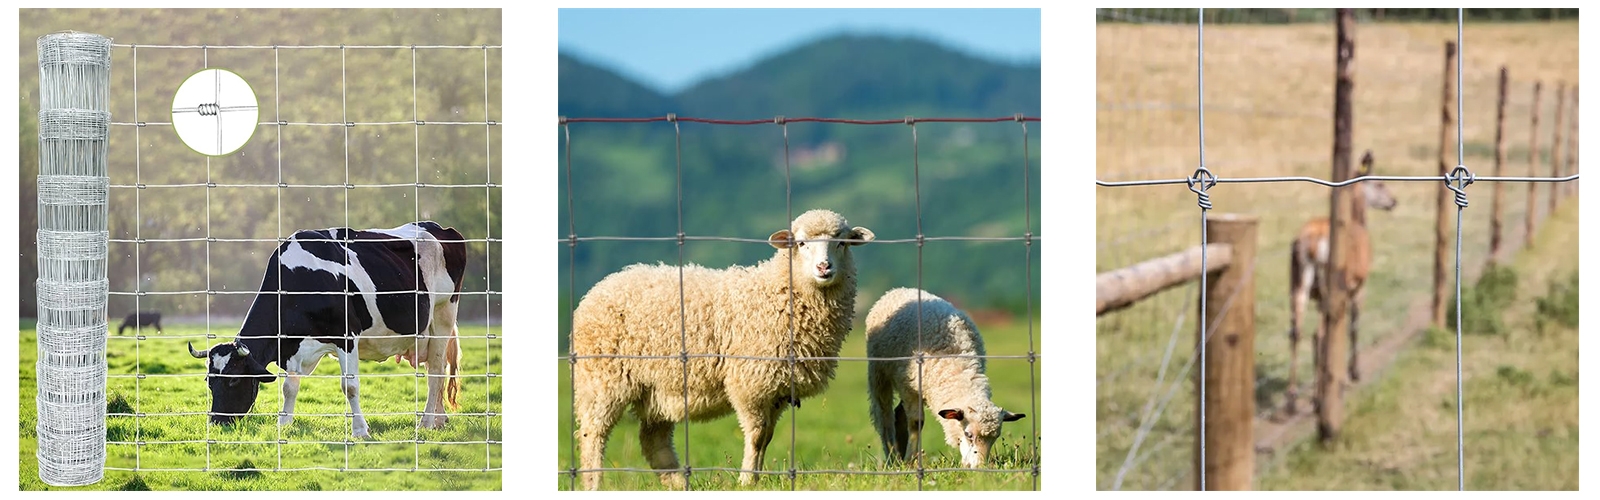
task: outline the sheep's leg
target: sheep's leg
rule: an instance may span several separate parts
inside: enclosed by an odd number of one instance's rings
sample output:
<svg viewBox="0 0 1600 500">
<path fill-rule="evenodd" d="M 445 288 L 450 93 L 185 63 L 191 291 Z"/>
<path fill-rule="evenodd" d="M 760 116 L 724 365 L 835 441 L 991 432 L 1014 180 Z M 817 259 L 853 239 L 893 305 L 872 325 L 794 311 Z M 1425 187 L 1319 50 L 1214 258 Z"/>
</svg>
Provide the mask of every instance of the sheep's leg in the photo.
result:
<svg viewBox="0 0 1600 500">
<path fill-rule="evenodd" d="M 765 450 L 773 437 L 776 422 L 780 414 L 774 407 L 775 403 L 769 402 L 765 404 L 755 404 L 741 405 L 738 409 L 738 416 L 746 438 L 745 452 L 740 480 L 741 486 L 753 486 L 759 477 L 753 471 L 762 470 Z"/>
<path fill-rule="evenodd" d="M 640 440 L 641 448 L 646 459 L 652 469 L 657 469 L 658 476 L 663 485 L 669 489 L 676 490 L 685 490 L 687 485 L 682 471 L 663 472 L 662 469 L 676 469 L 680 467 L 673 445 L 674 423 L 669 421 L 640 421 Z"/>
<path fill-rule="evenodd" d="M 903 425 L 903 410 L 898 407 L 891 408 L 894 397 L 894 389 L 886 374 L 881 373 L 881 365 L 869 366 L 870 412 L 882 445 L 884 461 L 892 463 L 901 455 L 904 446 L 897 446 L 902 440 L 896 433 L 896 425 Z"/>
<path fill-rule="evenodd" d="M 581 469 L 594 469 L 602 467 L 604 451 L 610 434 L 620 417 L 626 405 L 611 399 L 611 391 L 602 388 L 580 387 L 575 393 L 575 409 L 578 422 L 577 437 L 579 441 L 580 465 Z M 598 489 L 601 477 L 601 472 L 584 472 L 581 477 L 584 489 L 593 491 Z M 579 376 L 574 379 L 582 382 L 590 377 Z"/>
<path fill-rule="evenodd" d="M 907 449 L 907 442 L 910 434 L 908 430 L 908 424 L 903 402 L 897 404 L 894 410 L 895 426 L 895 443 L 896 449 L 890 460 L 899 463 L 903 463 L 906 458 Z"/>
<path fill-rule="evenodd" d="M 907 426 L 906 434 L 909 439 L 909 444 L 905 448 L 906 461 L 915 460 L 922 465 L 925 454 L 923 448 L 921 437 L 924 419 L 922 398 L 912 394 L 902 394 L 902 412 L 906 416 Z"/>
</svg>

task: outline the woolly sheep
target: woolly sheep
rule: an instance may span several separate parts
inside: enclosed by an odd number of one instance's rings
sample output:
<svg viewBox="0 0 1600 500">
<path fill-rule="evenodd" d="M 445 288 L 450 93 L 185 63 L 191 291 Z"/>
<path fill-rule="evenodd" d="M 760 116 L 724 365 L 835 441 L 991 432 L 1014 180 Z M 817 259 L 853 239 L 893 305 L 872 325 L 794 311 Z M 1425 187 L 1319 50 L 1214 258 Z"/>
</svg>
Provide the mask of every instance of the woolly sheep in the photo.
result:
<svg viewBox="0 0 1600 500">
<path fill-rule="evenodd" d="M 875 234 L 865 227 L 851 227 L 841 215 L 827 210 L 813 210 L 796 217 L 791 227 L 772 234 L 767 241 L 778 250 L 772 258 L 751 266 L 710 269 L 691 264 L 682 268 L 682 313 L 679 294 L 680 272 L 678 266 L 633 264 L 601 280 L 584 297 L 575 310 L 571 338 L 574 353 L 581 356 L 625 355 L 666 357 L 654 359 L 592 357 L 577 360 L 573 370 L 581 465 L 585 470 L 601 467 L 606 440 L 624 410 L 630 407 L 640 422 L 640 446 L 653 469 L 680 468 L 673 445 L 674 424 L 687 418 L 703 422 L 735 412 L 745 435 L 743 470 L 761 470 L 764 455 L 785 405 L 796 404 L 801 399 L 822 392 L 834 375 L 836 360 L 800 361 L 792 371 L 788 361 L 692 357 L 686 365 L 679 353 L 772 357 L 789 357 L 791 323 L 797 357 L 836 357 L 852 325 L 857 276 L 850 248 L 874 240 Z M 669 488 L 682 489 L 686 481 L 680 472 L 659 472 L 661 482 Z M 585 489 L 598 489 L 600 472 L 585 472 L 582 479 Z M 740 476 L 741 485 L 753 485 L 757 475 L 744 471 Z M 791 269 L 793 282 L 793 320 L 790 316 Z M 831 238 L 843 241 L 804 241 Z"/>
<path fill-rule="evenodd" d="M 891 461 L 911 459 L 912 450 L 920 449 L 921 407 L 924 403 L 940 417 L 947 444 L 960 450 L 962 466 L 971 468 L 986 463 L 990 449 L 1000 434 L 1002 424 L 1024 418 L 1024 414 L 1013 414 L 994 404 L 983 358 L 925 358 L 919 385 L 917 363 L 912 359 L 869 362 L 868 373 L 871 413 L 882 443 L 885 459 Z M 867 315 L 867 352 L 869 357 L 914 357 L 918 355 L 918 289 L 898 288 L 885 293 L 874 305 Z M 922 290 L 921 295 L 921 353 L 929 356 L 950 355 L 985 355 L 983 340 L 971 319 L 944 299 Z M 890 407 L 897 393 L 901 400 L 890 415 Z M 914 441 L 907 447 L 908 437 Z"/>
</svg>

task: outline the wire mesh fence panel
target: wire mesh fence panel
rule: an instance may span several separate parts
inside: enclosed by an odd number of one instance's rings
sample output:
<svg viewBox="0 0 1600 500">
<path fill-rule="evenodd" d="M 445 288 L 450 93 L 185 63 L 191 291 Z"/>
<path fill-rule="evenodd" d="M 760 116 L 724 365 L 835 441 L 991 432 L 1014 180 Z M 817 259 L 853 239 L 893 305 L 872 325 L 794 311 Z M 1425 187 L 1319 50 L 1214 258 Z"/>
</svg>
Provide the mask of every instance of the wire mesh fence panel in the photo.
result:
<svg viewBox="0 0 1600 500">
<path fill-rule="evenodd" d="M 578 392 L 568 392 L 570 413 L 563 423 L 563 439 L 571 439 L 563 469 L 556 471 L 565 479 L 562 486 L 570 489 L 593 488 L 601 483 L 589 476 L 604 472 L 659 473 L 670 487 L 689 489 L 717 488 L 726 483 L 715 474 L 738 474 L 746 478 L 776 475 L 786 489 L 815 488 L 806 481 L 807 476 L 867 476 L 916 478 L 914 483 L 892 487 L 932 488 L 936 485 L 929 475 L 963 473 L 1009 473 L 1026 477 L 1024 484 L 1031 489 L 1038 489 L 1039 469 L 1038 428 L 1032 425 L 1026 442 L 1013 452 L 1016 459 L 1009 467 L 947 467 L 929 464 L 923 460 L 912 460 L 900 468 L 892 466 L 885 468 L 864 462 L 877 462 L 881 456 L 839 456 L 850 461 L 843 468 L 827 459 L 800 458 L 796 451 L 803 445 L 811 449 L 811 436 L 803 436 L 810 424 L 800 423 L 802 414 L 800 400 L 804 396 L 795 391 L 801 375 L 813 377 L 823 361 L 829 368 L 842 361 L 847 363 L 880 362 L 914 362 L 919 369 L 924 363 L 948 360 L 977 359 L 994 363 L 1012 362 L 1026 364 L 1018 373 L 1025 372 L 1029 395 L 1028 410 L 1036 415 L 1038 383 L 1036 376 L 1037 364 L 1041 358 L 1035 346 L 1032 300 L 1034 247 L 1042 240 L 1034 229 L 1037 199 L 1030 189 L 1035 159 L 1031 152 L 1030 122 L 1040 122 L 1039 118 L 1018 114 L 1010 117 L 990 118 L 907 118 L 891 120 L 862 120 L 808 117 L 749 120 L 729 120 L 668 116 L 643 118 L 560 118 L 563 168 L 561 179 L 565 186 L 564 214 L 567 218 L 566 235 L 556 241 L 566 248 L 566 311 L 568 317 L 565 354 L 557 358 L 563 365 L 560 372 L 564 384 L 569 384 L 572 391 L 578 391 L 584 376 L 595 377 L 602 375 L 590 370 L 580 370 L 581 363 L 598 361 L 613 362 L 623 361 L 636 363 L 663 362 L 655 365 L 683 375 L 681 385 L 660 389 L 676 398 L 680 392 L 685 409 L 690 405 L 690 386 L 700 384 L 699 378 L 706 377 L 710 370 L 702 368 L 698 361 L 737 362 L 767 362 L 782 367 L 771 371 L 787 388 L 786 399 L 780 399 L 778 407 L 788 412 L 786 426 L 789 436 L 787 447 L 780 448 L 789 455 L 770 471 L 758 461 L 753 469 L 747 461 L 743 467 L 708 465 L 693 458 L 707 453 L 690 451 L 706 447 L 707 436 L 722 432 L 702 430 L 707 425 L 721 429 L 716 422 L 691 424 L 687 419 L 672 419 L 671 423 L 681 431 L 675 438 L 683 450 L 681 463 L 664 461 L 651 450 L 643 450 L 653 467 L 618 467 L 616 459 L 606 458 L 602 466 L 589 465 L 603 462 L 595 455 L 606 446 L 602 438 L 599 449 L 587 444 L 581 446 L 577 436 L 591 438 L 595 430 L 578 409 L 580 398 Z M 786 254 L 792 259 L 799 246 L 780 247 L 781 241 L 724 235 L 691 234 L 685 232 L 692 219 L 684 215 L 685 203 L 694 201 L 683 194 L 692 187 L 684 179 L 686 156 L 702 154 L 684 145 L 697 134 L 738 132 L 715 129 L 709 132 L 703 127 L 693 132 L 686 131 L 683 123 L 725 126 L 776 126 L 781 143 L 773 144 L 781 149 L 774 169 L 781 173 L 785 195 L 783 212 L 788 220 L 795 221 L 797 204 L 794 200 L 794 165 L 790 142 L 791 129 L 810 123 L 854 126 L 897 125 L 908 128 L 907 140 L 910 152 L 906 167 L 909 200 L 917 209 L 916 225 L 906 225 L 912 232 L 904 237 L 877 237 L 869 241 L 873 245 L 892 245 L 916 252 L 900 254 L 918 264 L 913 270 L 918 275 L 917 284 L 921 285 L 923 253 L 958 246 L 981 246 L 986 253 L 1006 252 L 998 247 L 1011 247 L 1021 254 L 1024 279 L 1022 284 L 1026 322 L 1025 329 L 1018 325 L 1011 328 L 1019 338 L 989 340 L 1007 340 L 1012 346 L 1025 341 L 1023 352 L 1000 354 L 931 354 L 917 350 L 914 355 L 899 357 L 801 354 L 815 351 L 814 346 L 799 350 L 795 321 L 803 315 L 794 308 L 797 280 L 814 278 L 795 274 L 783 277 L 789 282 L 778 285 L 790 295 L 784 302 L 783 309 L 788 322 L 782 324 L 769 355 L 751 355 L 732 352 L 726 347 L 719 349 L 707 344 L 700 338 L 708 328 L 720 328 L 706 323 L 713 319 L 701 308 L 710 307 L 734 307 L 730 304 L 709 304 L 703 296 L 704 282 L 687 283 L 683 275 L 687 264 L 696 260 L 684 258 L 684 249 L 688 243 L 701 244 L 732 243 L 744 246 L 765 245 L 780 246 L 777 260 Z M 923 123 L 936 128 L 943 124 L 961 125 L 982 123 L 1009 124 L 1018 128 L 1015 140 L 1023 147 L 1014 161 L 1021 162 L 1023 168 L 1016 175 L 1023 193 L 1019 199 L 1023 209 L 1020 234 L 950 235 L 924 234 L 922 225 L 924 168 L 926 140 L 918 138 L 918 126 Z M 627 349 L 615 352 L 585 352 L 571 330 L 579 321 L 579 314 L 578 255 L 590 246 L 620 244 L 661 246 L 660 261 L 675 262 L 672 282 L 659 291 L 674 294 L 673 314 L 659 319 L 672 324 L 676 340 L 660 353 L 631 352 Z M 593 182 L 613 190 L 619 185 L 604 183 L 604 173 L 594 167 L 573 161 L 574 151 L 600 146 L 581 146 L 585 134 L 572 131 L 577 126 L 592 128 L 597 125 L 657 123 L 671 124 L 671 138 L 661 137 L 672 142 L 671 153 L 655 165 L 673 164 L 676 170 L 674 177 L 661 176 L 662 184 L 676 187 L 670 191 L 661 186 L 663 194 L 642 196 L 659 196 L 662 210 L 676 210 L 676 216 L 659 222 L 677 228 L 677 234 L 668 236 L 638 235 L 591 235 L 583 232 L 584 210 L 575 209 L 574 182 Z M 808 238 L 800 240 L 801 244 L 833 244 L 860 243 L 840 235 L 832 238 Z M 1021 378 L 1006 377 L 1006 384 L 1024 383 Z M 792 226 L 785 235 L 803 235 Z M 945 199 L 943 203 L 959 205 L 961 200 Z M 926 412 L 920 408 L 904 408 L 905 412 Z M 602 436 L 611 431 L 609 426 L 599 428 Z M 841 370 L 860 370 L 847 365 L 841 365 Z M 690 288 L 694 288 L 695 300 L 688 298 Z M 607 456 L 619 454 L 613 445 Z M 664 251 L 667 245 L 676 247 L 675 252 Z M 653 412 L 640 406 L 634 412 Z M 853 275 L 850 286 L 853 295 L 855 284 Z M 751 384 L 763 384 L 762 380 L 750 380 Z M 647 183 L 641 190 L 654 189 Z M 847 436 L 845 445 L 856 438 Z M 919 342 L 921 322 L 917 322 Z M 645 405 L 641 402 L 628 402 L 633 405 Z M 727 441 L 713 438 L 714 442 L 723 443 Z M 920 311 L 922 300 L 915 302 Z M 815 311 L 803 314 L 815 317 Z M 677 454 L 669 447 L 666 453 Z M 918 375 L 914 383 L 922 383 Z M 587 409 L 585 415 L 595 414 Z M 608 289 L 603 295 L 613 294 Z M 746 446 L 747 460 L 750 448 Z M 741 421 L 746 417 L 742 410 Z M 622 344 L 634 345 L 629 341 Z"/>
<path fill-rule="evenodd" d="M 1097 269 L 1104 272 L 1176 252 L 1204 241 L 1193 218 L 1196 188 L 1211 179 L 1195 172 L 1195 164 L 1216 175 L 1216 185 L 1199 196 L 1220 211 L 1256 214 L 1261 218 L 1257 281 L 1264 290 L 1289 289 L 1286 259 L 1302 226 L 1327 213 L 1326 187 L 1379 184 L 1396 202 L 1368 215 L 1376 272 L 1367 283 L 1359 349 L 1384 349 L 1412 333 L 1416 291 L 1432 289 L 1432 276 L 1416 271 L 1433 252 L 1432 233 L 1414 230 L 1432 222 L 1431 204 L 1440 184 L 1507 182 L 1500 203 L 1505 253 L 1520 248 L 1534 204 L 1548 186 L 1577 180 L 1576 173 L 1551 175 L 1548 143 L 1530 154 L 1529 135 L 1550 137 L 1550 125 L 1534 130 L 1529 115 L 1550 116 L 1551 102 L 1533 100 L 1533 85 L 1568 75 L 1561 67 L 1539 60 L 1511 65 L 1504 131 L 1506 164 L 1493 176 L 1500 66 L 1488 62 L 1528 60 L 1528 49 L 1514 28 L 1485 27 L 1462 52 L 1465 59 L 1450 76 L 1437 73 L 1438 39 L 1460 40 L 1460 26 L 1381 23 L 1381 9 L 1357 10 L 1359 57 L 1353 58 L 1358 86 L 1354 117 L 1357 134 L 1352 149 L 1376 156 L 1372 172 L 1343 183 L 1326 181 L 1333 94 L 1330 9 L 1097 9 L 1097 186 Z M 1172 416 L 1147 431 L 1150 402 L 1162 394 L 1161 376 L 1171 369 L 1169 331 L 1192 319 L 1193 293 L 1173 288 L 1098 319 L 1098 481 L 1102 488 L 1160 488 L 1190 477 L 1191 459 L 1181 453 L 1145 458 L 1139 448 L 1166 441 L 1146 434 L 1165 432 L 1177 440 L 1201 433 L 1189 415 Z M 1258 306 L 1257 393 L 1259 419 L 1274 417 L 1286 388 L 1290 294 L 1264 293 Z M 1459 194 L 1459 266 L 1470 282 L 1487 261 L 1491 225 L 1488 192 L 1482 193 L 1481 210 L 1465 210 L 1466 194 Z M 1437 84 L 1446 77 L 1457 81 L 1459 128 L 1450 131 L 1451 161 L 1469 168 L 1445 177 L 1432 161 L 1439 146 Z"/>
<path fill-rule="evenodd" d="M 118 45 L 98 36 L 107 69 L 113 52 L 126 66 L 128 87 L 100 89 L 101 107 L 131 111 L 130 117 L 100 125 L 121 139 L 109 173 L 101 160 L 99 320 L 92 333 L 101 356 L 96 421 L 103 446 L 98 458 L 47 450 L 40 440 L 41 475 L 48 483 L 46 456 L 91 462 L 110 470 L 140 472 L 441 471 L 498 473 L 500 451 L 499 260 L 498 102 L 490 99 L 498 82 L 498 45 Z M 289 346 L 330 345 L 331 337 L 285 323 L 286 302 L 318 296 L 340 304 L 337 321 L 360 325 L 350 300 L 390 303 L 406 296 L 425 297 L 433 314 L 386 326 L 395 333 L 360 336 L 340 351 L 342 370 L 316 372 L 317 356 L 293 374 L 284 369 L 283 383 L 345 392 L 350 407 L 313 397 L 293 412 L 296 390 L 261 398 L 257 407 L 283 405 L 274 413 L 219 410 L 206 386 L 227 385 L 246 375 L 208 370 L 212 362 L 172 360 L 187 342 L 201 344 L 206 352 L 223 345 L 248 358 L 242 324 L 255 324 L 257 347 L 281 353 Z M 261 119 L 249 144 L 232 155 L 198 158 L 177 142 L 166 110 L 154 105 L 189 68 L 233 67 L 256 91 Z M 320 244 L 335 250 L 330 271 L 344 283 L 326 290 L 284 285 L 286 248 Z M 415 257 L 391 270 L 408 285 L 374 284 L 365 272 L 353 256 L 367 248 L 399 246 Z M 79 261 L 95 241 L 55 238 L 45 216 L 57 189 L 41 190 L 40 263 L 68 248 Z M 466 248 L 450 290 L 423 273 L 450 244 Z M 410 75 L 409 96 L 380 100 L 354 89 Z M 461 228 L 469 236 L 452 241 L 411 222 L 432 219 Z M 106 336 L 106 302 L 132 312 L 115 333 Z M 358 368 L 359 358 L 382 359 L 390 356 L 362 352 L 364 342 L 380 353 L 397 350 L 395 364 Z M 441 96 L 440 85 L 428 79 L 453 78 L 451 93 L 477 90 L 477 94 Z M 41 301 L 41 355 L 52 332 Z M 396 219 L 408 225 L 366 234 L 337 228 L 394 226 Z M 413 110 L 404 116 L 384 114 L 402 100 Z M 358 408 L 355 387 L 365 385 L 367 412 Z M 50 67 L 42 64 L 42 89 L 52 88 Z M 419 357 L 430 346 L 442 353 L 448 341 L 449 356 Z M 270 308 L 274 317 L 247 317 L 247 310 Z M 40 41 L 41 62 L 58 53 Z M 40 384 L 61 379 L 40 367 Z M 464 397 L 459 409 L 448 411 L 458 389 Z M 263 364 L 289 359 L 269 352 Z M 113 248 L 107 278 L 105 246 Z M 107 232 L 106 196 L 113 207 Z M 77 47 L 76 59 L 94 54 Z"/>
</svg>

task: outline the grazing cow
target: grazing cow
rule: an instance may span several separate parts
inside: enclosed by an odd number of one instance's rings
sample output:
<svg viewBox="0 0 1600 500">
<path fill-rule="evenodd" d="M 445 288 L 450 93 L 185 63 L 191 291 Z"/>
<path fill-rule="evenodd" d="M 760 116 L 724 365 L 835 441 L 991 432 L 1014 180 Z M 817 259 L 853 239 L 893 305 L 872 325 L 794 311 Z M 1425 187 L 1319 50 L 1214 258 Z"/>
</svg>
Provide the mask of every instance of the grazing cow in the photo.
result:
<svg viewBox="0 0 1600 500">
<path fill-rule="evenodd" d="M 343 228 L 298 231 L 270 256 L 261 288 L 234 342 L 215 345 L 205 351 L 189 350 L 193 357 L 207 359 L 213 424 L 229 423 L 251 410 L 261 383 L 271 383 L 278 377 L 265 367 L 275 361 L 288 377 L 282 386 L 283 404 L 279 425 L 290 424 L 301 376 L 312 373 L 323 356 L 334 356 L 339 362 L 343 391 L 352 414 L 352 437 L 370 438 L 359 404 L 358 361 L 402 356 L 428 365 L 428 399 L 418 426 L 435 429 L 447 423 L 446 406 L 457 407 L 459 349 L 456 337 L 456 312 L 466 264 L 466 250 L 461 233 L 428 220 L 390 229 L 354 230 Z"/>
<path fill-rule="evenodd" d="M 138 331 L 137 327 L 152 326 L 156 329 L 157 333 L 164 333 L 160 324 L 161 317 L 161 313 L 156 311 L 137 311 L 126 316 L 118 330 L 118 335 L 122 335 L 127 328 L 134 328 Z"/>
<path fill-rule="evenodd" d="M 1289 332 L 1291 359 L 1285 410 L 1287 414 L 1295 414 L 1298 391 L 1297 379 L 1299 324 L 1308 298 L 1322 304 L 1322 288 L 1325 283 L 1330 254 L 1329 238 L 1330 220 L 1322 216 L 1307 222 L 1291 245 L 1290 293 L 1291 297 L 1291 327 Z M 1349 285 L 1350 342 L 1349 373 L 1351 380 L 1359 380 L 1357 339 L 1359 312 L 1363 297 L 1364 284 L 1372 265 L 1371 241 L 1366 226 L 1366 206 L 1389 211 L 1397 205 L 1397 201 L 1381 181 L 1366 180 L 1355 184 L 1355 196 L 1351 206 L 1352 219 L 1340 237 L 1350 239 L 1351 254 L 1345 257 L 1345 283 Z M 1370 150 L 1363 155 L 1356 177 L 1370 175 L 1373 158 Z M 1315 355 L 1323 333 L 1320 323 L 1315 331 L 1312 350 Z"/>
</svg>

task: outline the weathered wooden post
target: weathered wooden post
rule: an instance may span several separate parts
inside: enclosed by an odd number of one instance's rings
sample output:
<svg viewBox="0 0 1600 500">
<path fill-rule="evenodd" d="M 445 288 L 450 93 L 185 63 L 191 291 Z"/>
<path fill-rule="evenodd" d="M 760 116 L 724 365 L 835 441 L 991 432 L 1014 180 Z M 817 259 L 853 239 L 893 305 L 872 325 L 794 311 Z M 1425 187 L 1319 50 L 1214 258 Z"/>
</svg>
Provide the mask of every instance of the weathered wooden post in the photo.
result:
<svg viewBox="0 0 1600 500">
<path fill-rule="evenodd" d="M 1208 214 L 1205 222 L 1210 242 L 1227 244 L 1231 248 L 1232 264 L 1208 274 L 1206 285 L 1206 317 L 1211 324 L 1197 327 L 1197 341 L 1207 342 L 1205 371 L 1197 382 L 1205 385 L 1205 457 L 1200 461 L 1199 449 L 1195 452 L 1196 486 L 1199 490 L 1198 467 L 1205 466 L 1206 490 L 1247 490 L 1251 488 L 1254 465 L 1253 423 L 1255 416 L 1255 288 L 1254 265 L 1256 253 L 1258 219 L 1254 216 L 1234 214 Z M 1196 418 L 1200 415 L 1197 397 Z M 1212 328 L 1207 339 L 1207 327 Z"/>
<path fill-rule="evenodd" d="M 1351 253 L 1348 229 L 1353 220 L 1352 205 L 1356 186 L 1333 188 L 1330 202 L 1329 267 L 1321 293 L 1322 323 L 1314 345 L 1318 352 L 1316 361 L 1317 375 L 1316 393 L 1319 439 L 1326 445 L 1339 436 L 1343 421 L 1342 392 L 1347 374 L 1349 314 L 1348 309 L 1349 285 L 1345 280 L 1346 259 Z M 1353 115 L 1352 97 L 1353 85 L 1352 64 L 1354 56 L 1354 21 L 1350 9 L 1339 9 L 1336 23 L 1336 75 L 1332 164 L 1332 178 L 1337 182 L 1352 178 L 1351 160 Z"/>
<path fill-rule="evenodd" d="M 1506 67 L 1502 66 L 1499 73 L 1499 83 L 1496 120 L 1494 176 L 1502 176 L 1503 165 L 1505 161 L 1505 145 L 1504 141 L 1505 127 L 1505 114 L 1507 99 L 1508 83 L 1508 71 Z M 1504 183 L 1493 183 L 1491 231 L 1489 255 L 1492 262 L 1499 258 L 1502 244 L 1503 191 Z"/>
<path fill-rule="evenodd" d="M 1447 281 L 1451 276 L 1453 262 L 1450 252 L 1453 248 L 1452 218 L 1454 214 L 1453 193 L 1447 189 L 1445 183 L 1441 182 L 1437 185 L 1436 208 L 1436 250 L 1433 269 L 1432 326 L 1436 328 L 1444 328 L 1447 302 L 1452 299 Z M 1438 175 L 1447 177 L 1456 164 L 1448 159 L 1452 150 L 1450 141 L 1451 133 L 1454 129 L 1455 81 L 1456 50 L 1455 42 L 1446 41 L 1445 46 L 1445 66 L 1443 76 L 1442 107 L 1438 163 Z"/>
<path fill-rule="evenodd" d="M 1528 161 L 1528 177 L 1538 176 L 1537 168 L 1540 156 L 1538 142 L 1539 117 L 1541 112 L 1540 97 L 1543 82 L 1535 81 L 1533 89 L 1533 96 Z M 1528 191 L 1527 198 L 1527 209 L 1525 216 L 1524 250 L 1531 249 L 1533 245 L 1536 220 L 1538 183 L 1526 183 Z"/>
<path fill-rule="evenodd" d="M 1557 91 L 1557 98 L 1555 112 L 1555 120 L 1553 124 L 1554 137 L 1551 149 L 1551 161 L 1550 176 L 1559 176 L 1561 172 L 1563 139 L 1563 120 L 1565 104 L 1564 96 L 1565 90 L 1564 82 L 1558 82 Z M 1558 183 L 1550 183 L 1550 195 L 1547 216 L 1553 215 L 1560 197 L 1559 187 Z"/>
<path fill-rule="evenodd" d="M 1571 131 L 1568 137 L 1568 150 L 1566 156 L 1567 165 L 1562 176 L 1575 174 L 1578 163 L 1577 158 L 1577 153 L 1579 141 L 1578 130 L 1579 111 L 1578 94 L 1578 88 L 1574 86 L 1572 93 Z M 1576 181 L 1559 184 L 1566 195 L 1576 194 Z"/>
</svg>

